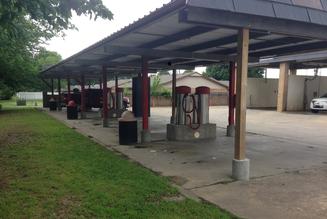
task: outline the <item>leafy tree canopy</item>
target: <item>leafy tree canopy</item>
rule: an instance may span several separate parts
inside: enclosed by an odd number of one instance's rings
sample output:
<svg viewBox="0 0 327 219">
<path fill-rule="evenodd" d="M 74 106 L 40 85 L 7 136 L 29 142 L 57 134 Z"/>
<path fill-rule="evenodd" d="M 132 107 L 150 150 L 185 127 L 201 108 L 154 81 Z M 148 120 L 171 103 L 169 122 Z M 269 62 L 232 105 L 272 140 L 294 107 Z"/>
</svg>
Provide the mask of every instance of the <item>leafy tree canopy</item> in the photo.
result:
<svg viewBox="0 0 327 219">
<path fill-rule="evenodd" d="M 213 65 L 207 67 L 205 72 L 204 75 L 208 77 L 212 77 L 216 79 L 217 80 L 229 80 L 229 65 Z M 263 78 L 264 70 L 261 68 L 249 68 L 248 73 L 248 77 L 251 78 Z"/>
<path fill-rule="evenodd" d="M 0 0 L 0 95 L 4 89 L 8 93 L 13 93 L 22 90 L 36 90 L 42 87 L 40 80 L 38 77 L 38 73 L 43 67 L 54 64 L 62 59 L 60 55 L 52 52 L 47 51 L 41 46 L 49 39 L 55 36 L 62 35 L 64 30 L 75 28 L 71 21 L 74 12 L 78 15 L 88 15 L 92 19 L 96 19 L 99 17 L 106 19 L 113 19 L 113 14 L 103 5 L 102 0 L 4 0 Z"/>
<path fill-rule="evenodd" d="M 74 12 L 78 15 L 83 15 L 81 14 L 89 15 L 91 19 L 101 17 L 105 19 L 113 19 L 113 14 L 103 5 L 102 0 L 35 0 L 31 1 L 27 0 L 0 0 L 0 26 L 10 32 L 13 33 L 20 29 L 19 25 L 21 20 L 28 20 L 40 29 L 51 35 L 59 33 L 66 29 L 72 28 L 75 26 L 70 21 Z"/>
</svg>

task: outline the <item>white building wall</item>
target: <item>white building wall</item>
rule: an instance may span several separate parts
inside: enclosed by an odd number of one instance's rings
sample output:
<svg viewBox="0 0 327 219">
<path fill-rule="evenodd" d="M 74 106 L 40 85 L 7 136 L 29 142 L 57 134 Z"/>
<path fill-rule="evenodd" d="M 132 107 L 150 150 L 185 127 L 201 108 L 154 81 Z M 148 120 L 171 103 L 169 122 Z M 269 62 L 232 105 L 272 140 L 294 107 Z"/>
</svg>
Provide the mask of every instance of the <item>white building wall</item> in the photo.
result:
<svg viewBox="0 0 327 219">
<path fill-rule="evenodd" d="M 42 92 L 20 92 L 15 95 L 20 99 L 31 100 L 42 100 L 43 98 Z"/>
<path fill-rule="evenodd" d="M 248 81 L 247 99 L 247 103 L 248 107 L 253 108 L 273 108 L 277 107 L 278 83 L 278 79 L 261 79 L 249 78 Z M 302 111 L 304 104 L 304 92 L 305 78 L 312 79 L 315 77 L 311 76 L 302 76 L 290 75 L 289 78 L 288 87 L 287 110 L 290 111 Z M 327 77 L 318 77 L 313 80 L 307 80 L 307 110 L 309 110 L 311 100 L 316 97 L 322 96 L 327 93 Z"/>
<path fill-rule="evenodd" d="M 308 81 L 307 84 L 307 103 L 308 101 L 307 109 L 309 109 L 309 105 L 312 99 L 319 97 L 327 93 L 327 77 L 318 77 L 313 80 Z M 312 77 L 306 77 L 309 78 L 314 78 Z"/>
<path fill-rule="evenodd" d="M 278 83 L 278 79 L 267 79 L 249 78 L 248 80 L 247 101 L 247 106 L 251 108 L 273 108 L 277 106 L 277 99 Z"/>
<path fill-rule="evenodd" d="M 287 107 L 287 111 L 301 111 L 303 110 L 304 94 L 304 84 L 305 78 L 300 76 L 292 75 L 289 76 L 288 87 Z"/>
</svg>

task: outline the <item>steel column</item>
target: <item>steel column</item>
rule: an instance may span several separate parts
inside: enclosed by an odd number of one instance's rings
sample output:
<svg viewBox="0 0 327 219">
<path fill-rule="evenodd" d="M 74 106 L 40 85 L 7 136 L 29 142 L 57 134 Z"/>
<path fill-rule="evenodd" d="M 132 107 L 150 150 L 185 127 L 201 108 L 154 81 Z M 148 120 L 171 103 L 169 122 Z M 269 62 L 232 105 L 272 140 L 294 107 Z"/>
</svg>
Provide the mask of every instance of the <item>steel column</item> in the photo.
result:
<svg viewBox="0 0 327 219">
<path fill-rule="evenodd" d="M 86 107 L 85 92 L 85 76 L 83 73 L 81 76 L 81 108 L 80 106 L 81 112 L 81 119 L 85 119 L 86 117 Z"/>
<path fill-rule="evenodd" d="M 142 94 L 143 110 L 142 108 L 143 114 L 143 130 L 147 130 L 149 129 L 148 114 L 148 109 L 149 105 L 148 98 L 148 62 L 146 58 L 142 58 Z"/>
<path fill-rule="evenodd" d="M 107 71 L 105 66 L 102 67 L 102 71 L 103 93 L 103 127 L 108 127 L 108 96 L 107 79 Z"/>
<path fill-rule="evenodd" d="M 58 111 L 61 111 L 62 109 L 61 104 L 62 100 L 61 95 L 61 80 L 62 79 L 58 78 Z"/>
<path fill-rule="evenodd" d="M 235 62 L 230 62 L 229 67 L 229 114 L 228 119 L 227 136 L 232 137 L 234 137 L 235 133 L 235 93 L 236 75 L 236 66 Z"/>
<path fill-rule="evenodd" d="M 54 96 L 54 80 L 55 79 L 51 78 L 51 92 L 53 98 Z"/>
<path fill-rule="evenodd" d="M 176 114 L 176 86 L 176 73 L 177 73 L 176 69 L 173 69 L 172 80 L 172 111 L 171 124 L 175 124 L 176 123 L 175 119 L 176 117 L 175 113 Z"/>
<path fill-rule="evenodd" d="M 115 76 L 115 103 L 114 108 L 117 109 L 118 109 L 118 76 Z"/>
<path fill-rule="evenodd" d="M 142 115 L 142 126 L 143 128 L 142 133 L 142 137 L 141 141 L 144 143 L 152 141 L 151 140 L 151 138 L 149 128 L 149 117 L 148 113 L 149 107 L 149 92 L 148 87 L 149 89 L 148 81 L 149 83 L 148 76 L 148 59 L 144 57 L 142 57 Z"/>
<path fill-rule="evenodd" d="M 71 101 L 71 82 L 69 77 L 67 80 L 67 91 L 68 89 L 67 100 L 68 100 L 67 103 L 70 101 Z"/>
</svg>

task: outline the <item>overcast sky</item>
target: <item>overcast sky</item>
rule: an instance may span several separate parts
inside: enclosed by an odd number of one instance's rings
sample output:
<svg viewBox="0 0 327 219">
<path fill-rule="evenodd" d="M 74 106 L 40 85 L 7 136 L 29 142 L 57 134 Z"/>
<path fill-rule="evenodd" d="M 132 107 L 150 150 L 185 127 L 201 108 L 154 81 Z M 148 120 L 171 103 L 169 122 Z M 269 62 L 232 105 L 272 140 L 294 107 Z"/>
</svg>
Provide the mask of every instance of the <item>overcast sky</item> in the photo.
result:
<svg viewBox="0 0 327 219">
<path fill-rule="evenodd" d="M 64 59 L 76 53 L 102 39 L 106 37 L 119 30 L 125 26 L 133 22 L 159 7 L 169 2 L 171 0 L 103 0 L 103 3 L 113 12 L 114 16 L 114 20 L 109 21 L 107 20 L 98 19 L 95 21 L 89 19 L 89 17 L 81 16 L 83 17 L 74 16 L 72 21 L 77 27 L 79 31 L 73 30 L 65 31 L 66 35 L 64 39 L 60 37 L 52 39 L 47 46 L 46 46 L 48 50 L 55 51 L 62 55 Z"/>
<path fill-rule="evenodd" d="M 159 7 L 171 1 L 169 0 L 103 0 L 103 3 L 114 13 L 114 20 L 109 21 L 107 20 L 97 19 L 96 21 L 92 20 L 85 16 L 73 16 L 72 22 L 77 26 L 78 30 L 73 30 L 65 31 L 66 35 L 64 38 L 60 37 L 51 40 L 46 47 L 49 50 L 58 52 L 64 59 L 76 53 L 102 39 L 108 36 L 140 18 Z M 275 78 L 279 75 L 278 71 L 270 70 L 268 72 L 268 77 Z M 206 69 L 202 68 L 195 69 L 201 73 Z M 327 75 L 326 70 L 322 70 L 322 75 Z M 301 73 L 307 74 L 308 72 L 306 71 Z M 313 70 L 309 72 L 313 75 Z"/>
</svg>

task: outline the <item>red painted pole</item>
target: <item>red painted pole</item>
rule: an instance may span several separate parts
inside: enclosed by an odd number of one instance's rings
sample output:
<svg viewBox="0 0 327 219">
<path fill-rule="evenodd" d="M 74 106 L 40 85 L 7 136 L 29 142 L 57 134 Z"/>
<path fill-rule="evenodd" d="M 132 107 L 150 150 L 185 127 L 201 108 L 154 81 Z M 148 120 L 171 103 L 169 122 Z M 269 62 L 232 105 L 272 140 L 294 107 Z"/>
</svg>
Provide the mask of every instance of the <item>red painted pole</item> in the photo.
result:
<svg viewBox="0 0 327 219">
<path fill-rule="evenodd" d="M 114 104 L 116 110 L 117 108 L 118 110 L 118 76 L 115 76 L 115 106 Z"/>
<path fill-rule="evenodd" d="M 81 76 L 81 112 L 82 118 L 85 118 L 86 107 L 85 92 L 85 77 L 83 73 Z"/>
<path fill-rule="evenodd" d="M 61 111 L 62 109 L 62 102 L 61 104 L 62 100 L 61 95 L 62 97 L 61 88 L 61 78 L 58 78 L 58 110 Z"/>
<path fill-rule="evenodd" d="M 229 80 L 229 116 L 228 118 L 229 126 L 231 126 L 235 125 L 235 94 L 236 76 L 236 67 L 235 62 L 230 62 L 229 71 L 230 71 Z"/>
<path fill-rule="evenodd" d="M 103 90 L 103 116 L 104 126 L 106 125 L 108 117 L 108 96 L 107 79 L 107 73 L 106 68 L 104 65 L 102 68 L 102 74 Z"/>
<path fill-rule="evenodd" d="M 67 88 L 68 92 L 67 97 L 67 105 L 68 103 L 71 99 L 71 83 L 69 77 L 67 80 Z"/>
<path fill-rule="evenodd" d="M 148 61 L 147 59 L 143 57 L 142 60 L 142 100 L 143 104 L 142 111 L 143 117 L 142 115 L 143 123 L 143 130 L 148 130 L 149 128 L 148 112 L 149 106 L 149 100 L 148 93 L 149 95 L 148 84 Z"/>
<path fill-rule="evenodd" d="M 51 78 L 51 91 L 52 99 L 54 96 L 54 80 L 55 79 Z"/>
<path fill-rule="evenodd" d="M 172 82 L 172 114 L 171 123 L 174 124 L 176 123 L 175 119 L 176 115 L 175 116 L 176 112 L 175 113 L 176 105 L 176 73 L 177 73 L 176 69 L 173 69 Z"/>
</svg>

